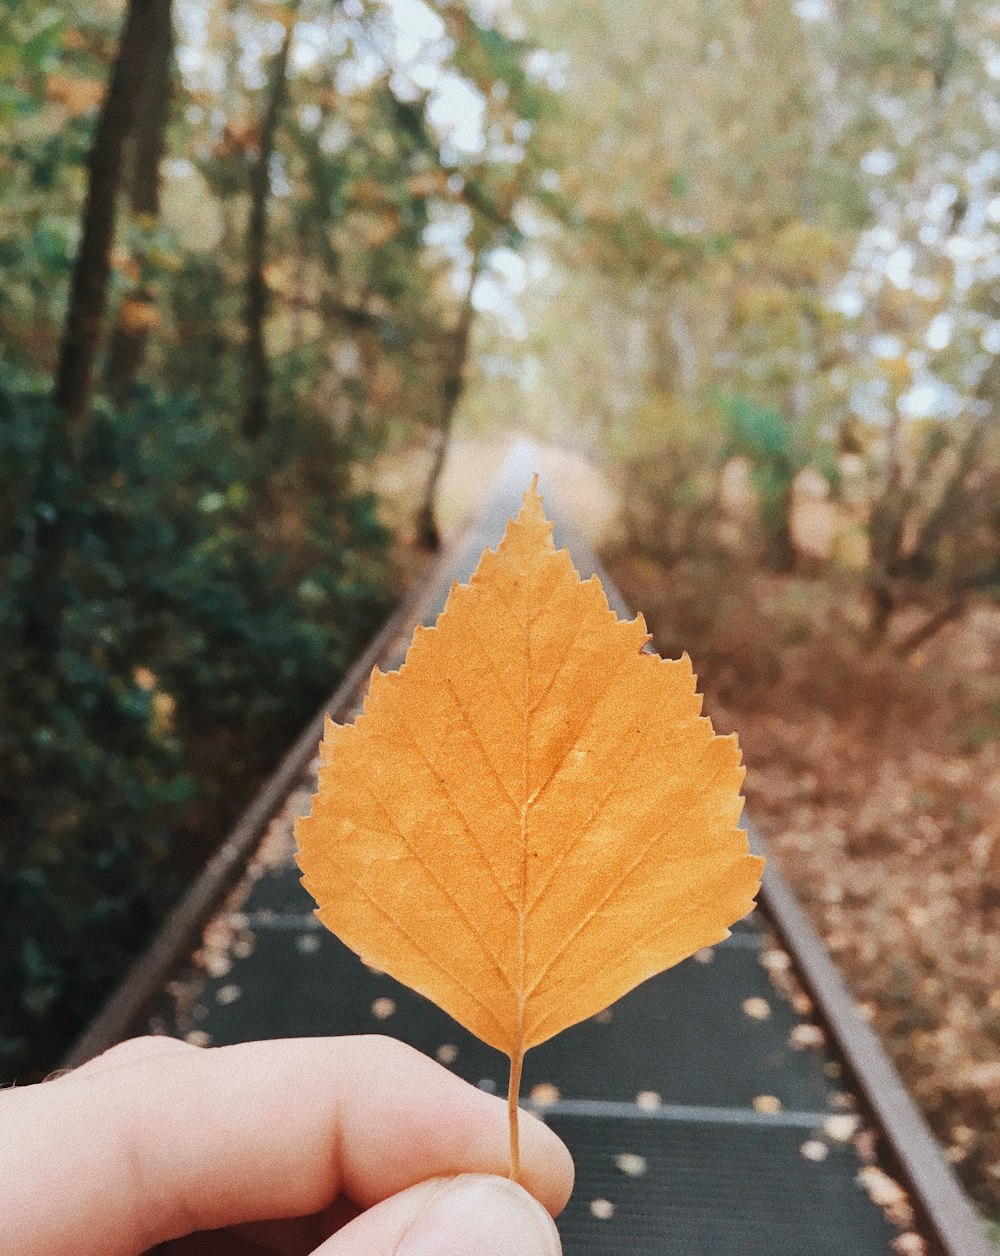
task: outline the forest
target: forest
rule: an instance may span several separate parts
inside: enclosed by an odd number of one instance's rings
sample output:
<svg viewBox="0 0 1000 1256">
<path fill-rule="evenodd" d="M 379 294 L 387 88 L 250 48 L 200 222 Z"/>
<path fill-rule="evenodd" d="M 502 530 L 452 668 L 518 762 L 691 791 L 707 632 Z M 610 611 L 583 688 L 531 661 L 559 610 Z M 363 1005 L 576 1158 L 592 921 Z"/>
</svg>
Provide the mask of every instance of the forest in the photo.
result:
<svg viewBox="0 0 1000 1256">
<path fill-rule="evenodd" d="M 969 1189 L 987 1212 L 1000 1217 L 1000 961 L 988 942 L 1000 922 L 1000 156 L 1000 25 L 987 0 L 103 0 L 7 0 L 0 11 L 0 989 L 0 1082 L 48 1072 L 448 530 L 458 480 L 480 483 L 493 447 L 524 433 L 599 481 L 609 500 L 604 559 L 666 653 L 691 652 L 717 726 L 738 728 L 747 754 L 749 806 Z"/>
</svg>

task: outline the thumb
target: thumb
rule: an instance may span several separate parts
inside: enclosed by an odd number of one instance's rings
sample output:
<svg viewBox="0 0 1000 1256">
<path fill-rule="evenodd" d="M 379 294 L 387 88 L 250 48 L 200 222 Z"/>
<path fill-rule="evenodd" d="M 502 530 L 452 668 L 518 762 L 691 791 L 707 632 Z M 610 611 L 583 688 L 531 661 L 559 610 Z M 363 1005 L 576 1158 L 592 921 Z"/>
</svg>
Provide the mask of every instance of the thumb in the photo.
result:
<svg viewBox="0 0 1000 1256">
<path fill-rule="evenodd" d="M 432 1179 L 405 1190 L 370 1208 L 326 1241 L 312 1256 L 528 1256 L 560 1256 L 561 1246 L 556 1227 L 547 1211 L 519 1185 L 498 1176 L 467 1174 L 456 1177 Z"/>
</svg>

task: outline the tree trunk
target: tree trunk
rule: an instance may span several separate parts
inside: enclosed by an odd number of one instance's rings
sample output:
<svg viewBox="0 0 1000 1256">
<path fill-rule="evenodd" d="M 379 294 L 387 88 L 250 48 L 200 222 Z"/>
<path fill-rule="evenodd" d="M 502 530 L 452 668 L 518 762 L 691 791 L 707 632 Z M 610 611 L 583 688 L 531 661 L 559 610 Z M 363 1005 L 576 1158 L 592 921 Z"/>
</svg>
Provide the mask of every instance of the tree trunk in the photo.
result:
<svg viewBox="0 0 1000 1256">
<path fill-rule="evenodd" d="M 965 612 L 968 600 L 966 595 L 963 593 L 956 596 L 936 613 L 932 615 L 922 624 L 902 639 L 894 648 L 894 653 L 901 658 L 908 658 L 946 626 L 960 618 Z"/>
<path fill-rule="evenodd" d="M 1000 390 L 1000 358 L 993 357 L 976 387 L 975 396 L 981 407 L 980 412 L 973 420 L 965 440 L 959 449 L 956 466 L 943 491 L 940 500 L 921 528 L 911 563 L 918 574 L 932 572 L 935 565 L 935 552 L 945 536 L 963 526 L 972 514 L 972 503 L 970 499 L 969 480 L 979 462 L 994 419 L 994 400 Z"/>
<path fill-rule="evenodd" d="M 146 220 L 149 225 L 157 221 L 160 213 L 160 163 L 165 149 L 170 97 L 170 70 L 172 46 L 171 0 L 149 0 L 150 8 L 156 11 L 156 28 L 149 52 L 149 69 L 139 103 L 132 152 L 130 201 L 133 214 Z M 148 282 L 141 276 L 137 286 L 123 300 L 112 339 L 107 370 L 108 389 L 117 406 L 122 406 L 127 401 L 143 362 L 149 335 L 154 295 Z M 141 270 L 146 266 L 145 256 L 136 258 Z"/>
<path fill-rule="evenodd" d="M 125 145 L 132 131 L 147 70 L 149 51 L 156 32 L 160 6 L 150 0 L 129 0 L 118 54 L 88 160 L 88 190 L 83 212 L 81 237 L 73 272 L 68 307 L 54 385 L 54 401 L 65 416 L 66 427 L 71 439 L 77 439 L 90 403 L 95 365 L 106 311 L 110 252 L 114 235 Z"/>
<path fill-rule="evenodd" d="M 268 407 L 271 379 L 264 334 L 264 328 L 269 306 L 269 296 L 264 273 L 267 230 L 267 212 L 270 187 L 270 164 L 274 149 L 278 125 L 286 94 L 289 56 L 295 25 L 296 6 L 288 20 L 282 44 L 273 61 L 269 78 L 267 101 L 261 123 L 258 150 L 251 167 L 249 180 L 250 206 L 247 235 L 247 265 L 245 289 L 245 337 L 246 355 L 245 390 L 242 432 L 248 440 L 255 441 L 266 431 L 268 424 Z"/>
<path fill-rule="evenodd" d="M 779 508 L 779 516 L 768 542 L 768 553 L 771 569 L 779 573 L 790 574 L 795 570 L 797 556 L 791 529 L 791 515 L 795 474 L 789 468 L 785 473 L 786 482 L 782 492 Z"/>
<path fill-rule="evenodd" d="M 449 447 L 455 413 L 465 385 L 466 369 L 474 319 L 473 294 L 482 264 L 482 256 L 474 256 L 469 283 L 456 327 L 450 334 L 443 381 L 440 421 L 435 435 L 432 459 L 417 520 L 417 542 L 428 551 L 440 549 L 441 539 L 436 517 L 436 498 L 438 485 Z"/>
<path fill-rule="evenodd" d="M 895 607 L 892 583 L 898 573 L 907 511 L 912 504 L 906 482 L 902 426 L 898 413 L 894 415 L 887 434 L 887 465 L 886 481 L 880 495 L 874 504 L 869 523 L 869 534 L 871 545 L 871 570 L 868 581 L 872 608 L 868 629 L 869 644 L 874 647 L 884 638 Z"/>
<path fill-rule="evenodd" d="M 875 650 L 885 638 L 889 623 L 895 610 L 895 598 L 888 578 L 875 577 L 870 583 L 869 591 L 871 606 L 868 628 L 868 647 Z"/>
</svg>

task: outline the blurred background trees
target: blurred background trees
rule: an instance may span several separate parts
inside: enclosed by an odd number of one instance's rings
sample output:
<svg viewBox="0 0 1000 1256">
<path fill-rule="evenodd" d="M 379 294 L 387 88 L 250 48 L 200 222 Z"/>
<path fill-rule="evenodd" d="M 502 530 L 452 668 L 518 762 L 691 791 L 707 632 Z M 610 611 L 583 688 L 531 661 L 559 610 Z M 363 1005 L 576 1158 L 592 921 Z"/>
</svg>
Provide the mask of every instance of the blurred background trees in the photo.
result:
<svg viewBox="0 0 1000 1256">
<path fill-rule="evenodd" d="M 409 510 L 421 542 L 438 544 L 433 495 L 470 356 L 474 285 L 495 249 L 517 244 L 513 215 L 530 163 L 524 144 L 546 95 L 524 71 L 527 46 L 458 6 L 420 7 L 416 36 L 393 5 L 319 0 L 195 5 L 162 0 L 54 5 L 17 0 L 0 15 L 0 352 L 0 579 L 0 817 L 0 980 L 7 995 L 0 1018 L 0 1072 L 46 1065 L 81 1024 L 260 779 L 381 619 L 399 581 L 375 490 L 374 455 L 396 451 L 415 463 Z"/>
<path fill-rule="evenodd" d="M 794 649 L 808 628 L 801 602 L 829 608 L 846 660 L 904 658 L 914 670 L 931 642 L 1000 595 L 1000 441 L 997 424 L 1000 36 L 989 0 L 381 0 L 8 0 L 0 15 L 0 975 L 0 1075 L 46 1066 L 80 1026 L 265 771 L 326 693 L 424 553 L 439 543 L 438 488 L 457 431 L 474 481 L 484 443 L 517 429 L 583 453 L 620 492 L 620 522 L 612 552 L 671 592 L 665 646 L 705 645 L 722 702 L 795 671 L 787 659 L 725 639 L 727 614 Z M 984 691 L 983 738 L 996 735 L 1000 694 Z"/>
<path fill-rule="evenodd" d="M 1000 342 L 997 318 L 997 154 L 990 146 L 997 120 L 996 39 L 989 5 L 964 2 L 846 4 L 780 0 L 714 4 L 588 4 L 584 22 L 576 5 L 522 1 L 513 6 L 524 29 L 546 46 L 540 57 L 561 106 L 542 120 L 535 142 L 549 164 L 526 255 L 534 281 L 522 296 L 524 331 L 509 412 L 527 412 L 541 431 L 566 433 L 611 456 L 621 481 L 631 537 L 671 561 L 726 536 L 727 499 L 744 535 L 752 522 L 766 561 L 780 570 L 795 565 L 795 516 L 802 526 L 798 558 L 845 564 L 866 573 L 870 638 L 908 652 L 960 612 L 970 591 L 997 593 L 995 374 L 989 368 Z M 804 496 L 825 503 L 810 514 L 795 506 Z"/>
</svg>

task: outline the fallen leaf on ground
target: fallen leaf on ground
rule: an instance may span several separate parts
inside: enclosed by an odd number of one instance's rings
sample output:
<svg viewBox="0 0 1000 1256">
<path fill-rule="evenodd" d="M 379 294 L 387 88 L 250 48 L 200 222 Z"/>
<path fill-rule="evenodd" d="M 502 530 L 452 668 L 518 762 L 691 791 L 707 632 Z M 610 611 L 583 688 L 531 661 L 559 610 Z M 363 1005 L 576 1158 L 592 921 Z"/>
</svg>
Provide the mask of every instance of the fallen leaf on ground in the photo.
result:
<svg viewBox="0 0 1000 1256">
<path fill-rule="evenodd" d="M 828 1117 L 824 1123 L 823 1128 L 824 1134 L 833 1141 L 844 1143 L 849 1142 L 860 1126 L 860 1118 L 852 1114 L 841 1114 Z"/>
<path fill-rule="evenodd" d="M 794 1026 L 789 1035 L 789 1043 L 791 1047 L 797 1050 L 815 1049 L 822 1048 L 825 1043 L 825 1035 L 819 1026 L 809 1023 L 803 1023 Z"/>
<path fill-rule="evenodd" d="M 647 1162 L 644 1156 L 633 1153 L 619 1153 L 614 1160 L 619 1171 L 630 1177 L 641 1177 L 647 1170 Z"/>
<path fill-rule="evenodd" d="M 900 1184 L 876 1166 L 866 1166 L 857 1173 L 857 1180 L 864 1188 L 873 1202 L 878 1206 L 886 1208 L 907 1203 L 907 1196 Z"/>
</svg>

